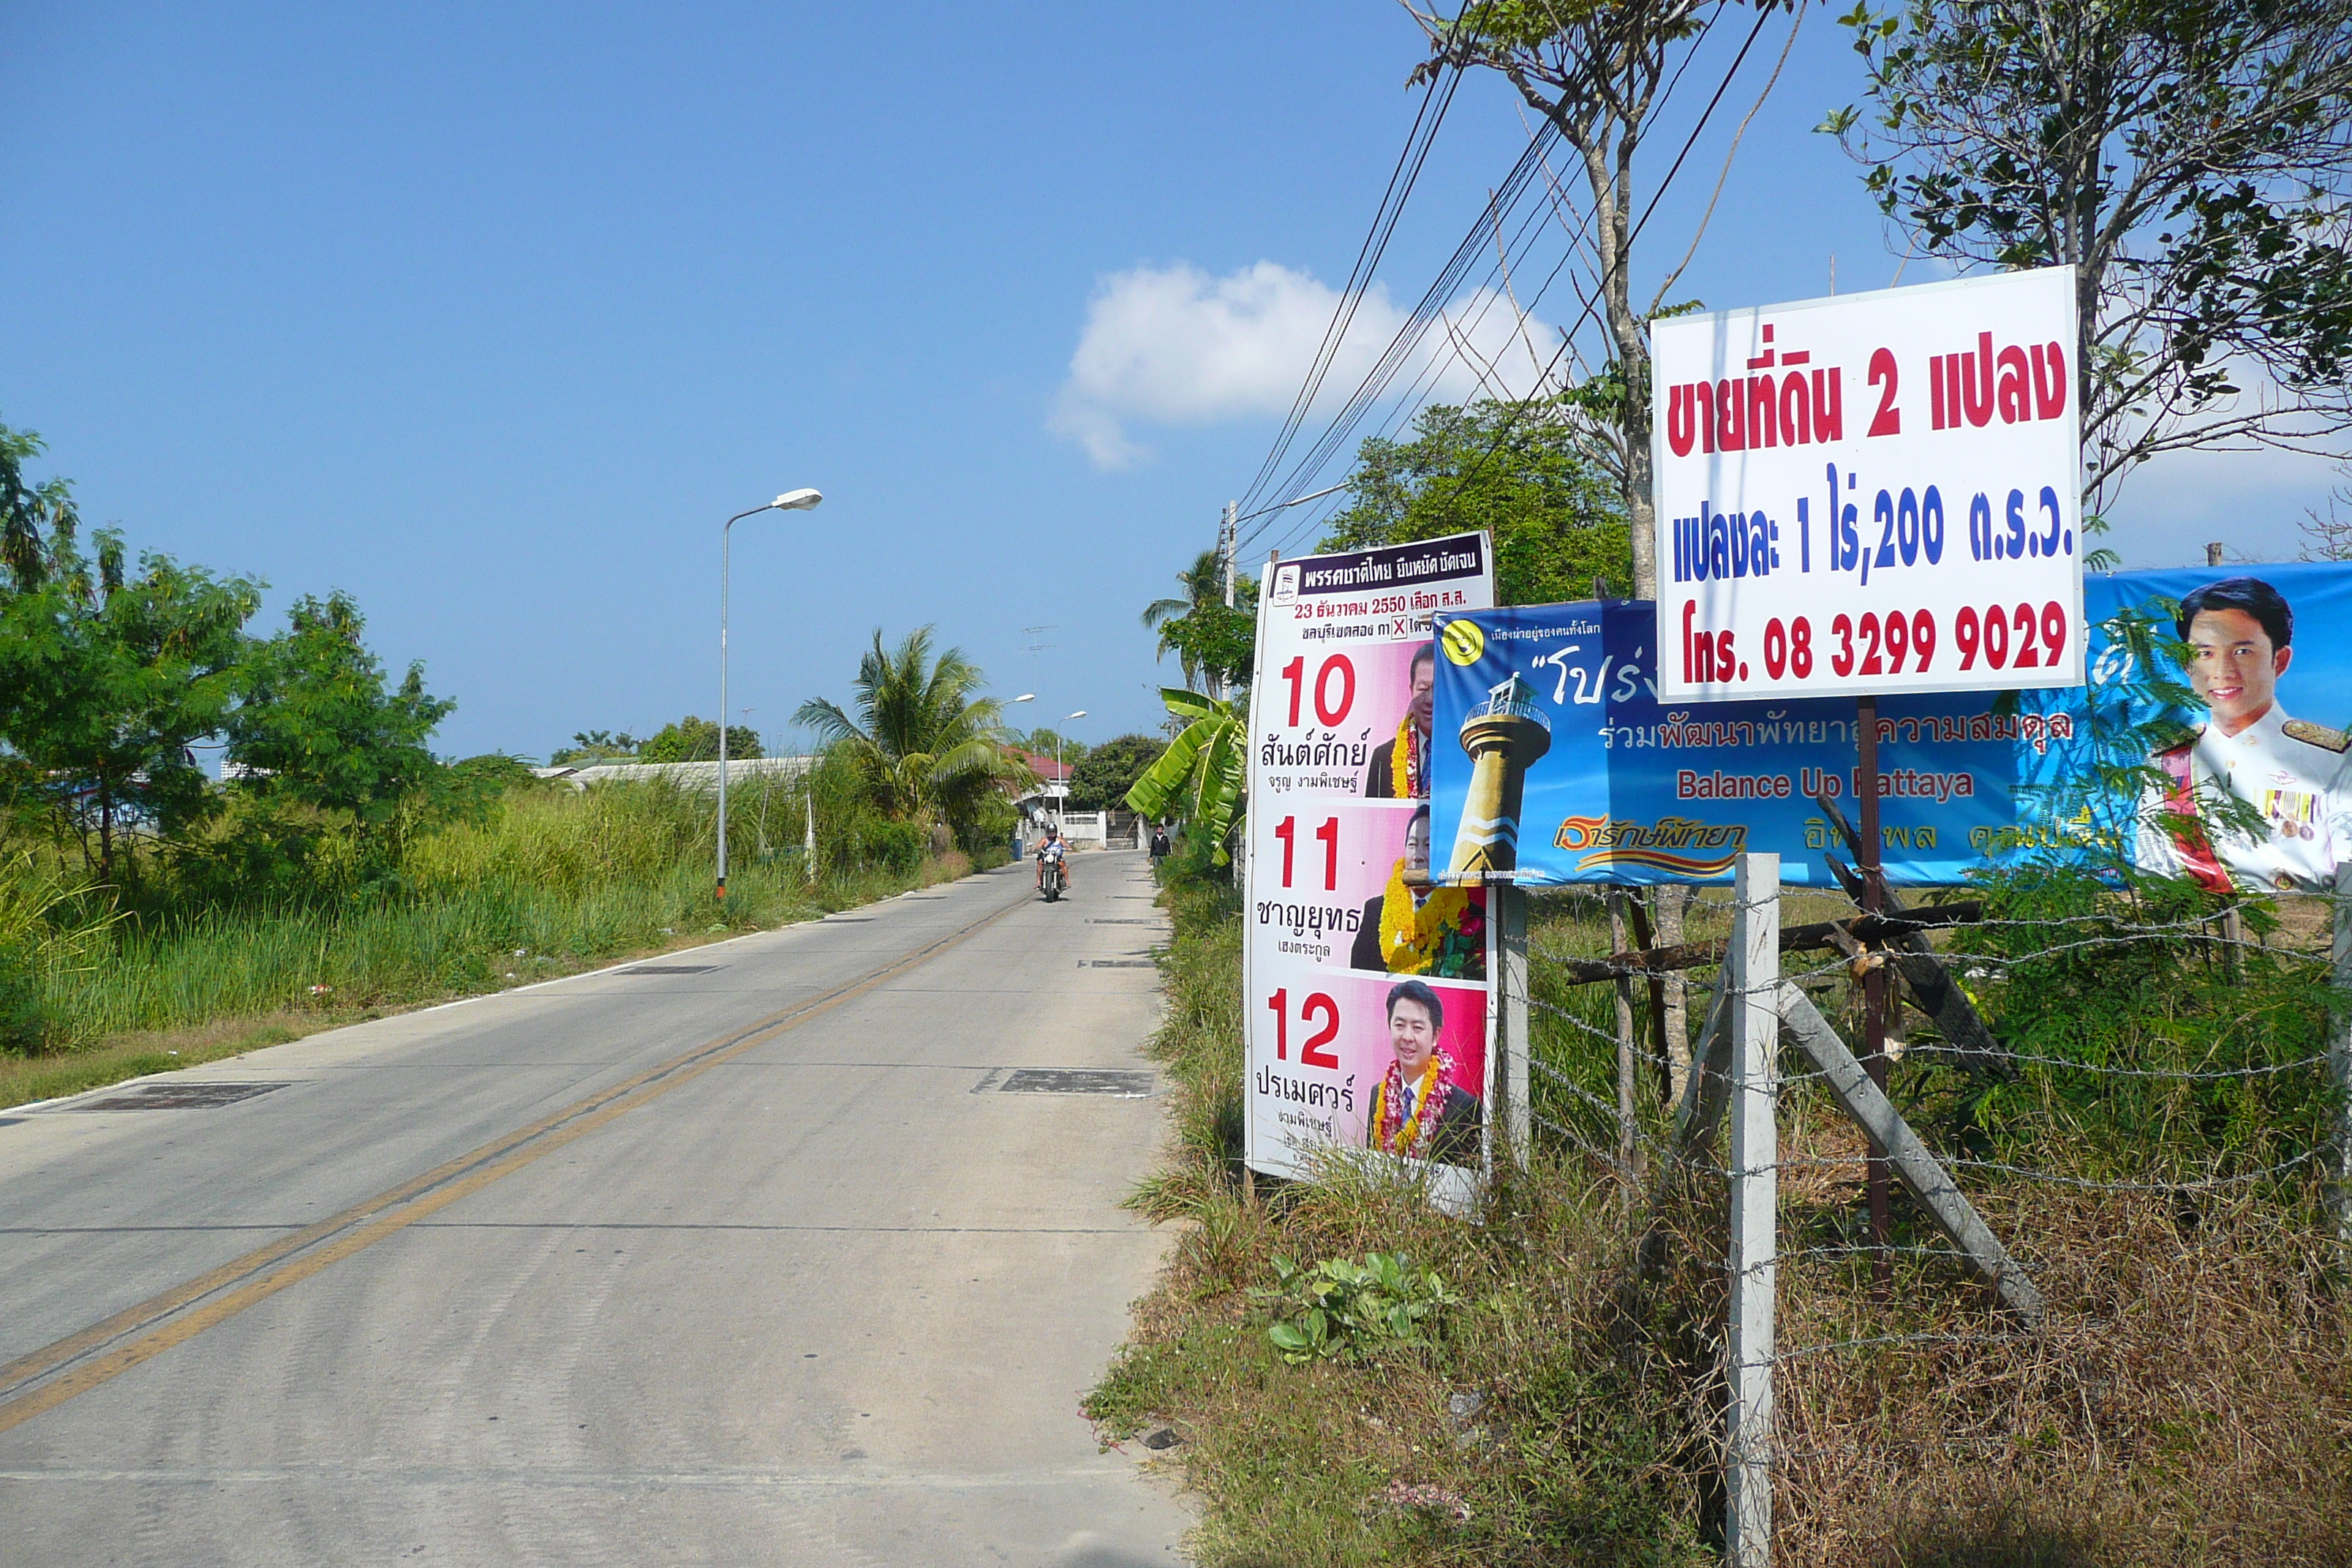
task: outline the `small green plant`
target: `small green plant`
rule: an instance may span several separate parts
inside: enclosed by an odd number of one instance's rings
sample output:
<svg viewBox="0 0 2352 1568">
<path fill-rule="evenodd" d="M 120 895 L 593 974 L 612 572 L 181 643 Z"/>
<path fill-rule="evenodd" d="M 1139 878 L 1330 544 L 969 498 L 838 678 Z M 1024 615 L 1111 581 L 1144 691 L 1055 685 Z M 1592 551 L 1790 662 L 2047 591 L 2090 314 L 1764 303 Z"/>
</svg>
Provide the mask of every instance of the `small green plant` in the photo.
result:
<svg viewBox="0 0 2352 1568">
<path fill-rule="evenodd" d="M 1285 1360 L 1296 1365 L 1325 1358 L 1359 1363 L 1385 1351 L 1428 1345 L 1427 1319 L 1443 1309 L 1458 1306 L 1462 1300 L 1433 1268 L 1415 1269 L 1404 1254 L 1367 1253 L 1361 1261 L 1336 1258 L 1306 1268 L 1281 1256 L 1274 1258 L 1275 1286 L 1251 1289 L 1251 1298 L 1276 1314 L 1267 1337 Z"/>
</svg>

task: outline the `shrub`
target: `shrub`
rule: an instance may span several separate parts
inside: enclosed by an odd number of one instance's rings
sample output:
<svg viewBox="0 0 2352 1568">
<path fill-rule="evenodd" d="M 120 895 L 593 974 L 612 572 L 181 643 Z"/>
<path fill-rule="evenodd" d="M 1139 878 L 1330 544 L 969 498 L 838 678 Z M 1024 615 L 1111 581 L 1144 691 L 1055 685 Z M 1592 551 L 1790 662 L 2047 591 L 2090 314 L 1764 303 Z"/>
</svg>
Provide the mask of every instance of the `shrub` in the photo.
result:
<svg viewBox="0 0 2352 1568">
<path fill-rule="evenodd" d="M 912 871 L 920 863 L 927 847 L 926 837 L 920 829 L 910 824 L 881 819 L 870 819 L 858 825 L 858 847 L 860 860 L 866 867 L 901 872 Z"/>
<path fill-rule="evenodd" d="M 1365 1360 L 1389 1350 L 1417 1348 L 1429 1342 L 1423 1332 L 1424 1321 L 1442 1309 L 1459 1306 L 1461 1300 L 1433 1268 L 1414 1268 L 1405 1256 L 1367 1253 L 1360 1262 L 1341 1257 L 1305 1268 L 1284 1256 L 1273 1258 L 1274 1286 L 1250 1289 L 1250 1299 L 1276 1313 L 1267 1338 L 1285 1360 L 1296 1365 L 1320 1359 Z"/>
</svg>

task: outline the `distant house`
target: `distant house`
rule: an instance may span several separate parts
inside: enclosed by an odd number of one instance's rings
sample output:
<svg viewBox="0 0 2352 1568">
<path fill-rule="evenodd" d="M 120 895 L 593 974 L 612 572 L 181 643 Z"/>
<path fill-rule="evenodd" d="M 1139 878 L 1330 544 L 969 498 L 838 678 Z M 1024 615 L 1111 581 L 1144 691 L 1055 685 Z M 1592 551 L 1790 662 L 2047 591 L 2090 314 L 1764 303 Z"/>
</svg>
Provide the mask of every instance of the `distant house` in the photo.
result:
<svg viewBox="0 0 2352 1568">
<path fill-rule="evenodd" d="M 1051 755 L 1043 755 L 1012 746 L 1009 753 L 1028 767 L 1036 776 L 1038 783 L 1028 786 L 1016 798 L 1016 804 L 1027 813 L 1032 806 L 1058 815 L 1066 800 L 1074 765 L 1055 761 Z"/>
<path fill-rule="evenodd" d="M 1114 839 L 1123 847 L 1131 840 L 1140 848 L 1143 837 L 1132 814 L 1123 811 L 1074 811 L 1067 808 L 1074 765 L 1017 748 L 1007 748 L 1035 773 L 1039 783 L 1026 787 L 1014 800 L 1025 824 L 1024 839 L 1049 825 L 1058 827 L 1066 840 L 1078 847 L 1108 847 Z"/>
<path fill-rule="evenodd" d="M 1024 837 L 1042 830 L 1046 825 L 1068 828 L 1067 799 L 1073 764 L 1057 762 L 1051 755 L 1034 752 L 1016 747 L 1008 747 L 1009 753 L 1034 772 L 1037 782 L 1019 786 L 1013 801 L 1024 822 Z"/>
<path fill-rule="evenodd" d="M 665 782 L 681 789 L 703 793 L 716 793 L 719 763 L 715 761 L 665 763 L 578 763 L 534 768 L 533 773 L 542 779 L 563 782 L 579 790 L 599 782 Z M 727 765 L 730 784 L 758 778 L 794 780 L 810 771 L 815 760 L 811 755 L 730 760 Z"/>
</svg>

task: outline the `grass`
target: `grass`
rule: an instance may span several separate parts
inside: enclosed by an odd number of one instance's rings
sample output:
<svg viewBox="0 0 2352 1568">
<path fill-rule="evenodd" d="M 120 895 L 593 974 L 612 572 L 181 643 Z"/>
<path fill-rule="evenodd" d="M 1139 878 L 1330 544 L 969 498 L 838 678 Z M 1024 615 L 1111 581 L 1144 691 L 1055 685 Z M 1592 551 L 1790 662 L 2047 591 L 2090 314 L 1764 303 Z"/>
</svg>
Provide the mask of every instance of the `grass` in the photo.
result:
<svg viewBox="0 0 2352 1568">
<path fill-rule="evenodd" d="M 661 787 L 625 786 L 588 792 L 520 792 L 486 823 L 453 826 L 410 848 L 399 885 L 339 901 L 125 918 L 88 932 L 34 978 L 46 1049 L 0 1058 L 0 1109 L 239 1053 L 350 1023 L 807 919 L 971 872 L 972 861 L 955 852 L 901 868 L 834 867 L 811 888 L 799 857 L 745 853 L 731 868 L 725 910 L 712 897 L 708 806 Z"/>
<path fill-rule="evenodd" d="M 1538 1074 L 1538 1111 L 1573 1135 L 1542 1137 L 1528 1172 L 1504 1173 L 1478 1226 L 1435 1215 L 1414 1193 L 1334 1170 L 1313 1186 L 1259 1182 L 1256 1205 L 1241 1191 L 1240 924 L 1224 889 L 1177 878 L 1164 890 L 1178 929 L 1164 965 L 1168 1013 L 1154 1048 L 1174 1084 L 1169 1157 L 1130 1202 L 1181 1233 L 1126 1350 L 1087 1404 L 1111 1439 L 1168 1422 L 1185 1441 L 1171 1453 L 1207 1509 L 1191 1547 L 1212 1568 L 1379 1564 L 1714 1564 L 1721 1559 L 1722 1184 L 1701 1180 L 1664 1210 L 1671 1243 L 1664 1274 L 1636 1283 L 1621 1182 L 1574 1142 L 1614 1149 L 1611 1120 Z M 1968 1173 L 1963 1183 L 2050 1300 L 2048 1327 L 2026 1336 L 1998 1317 L 1918 1216 L 1898 1203 L 1898 1268 L 1882 1293 L 1857 1256 L 1861 1144 L 1816 1088 L 1799 1081 L 1785 1095 L 1780 1342 L 1786 1352 L 1901 1334 L 1907 1342 L 1790 1356 L 1780 1371 L 1779 1561 L 1842 1568 L 2115 1568 L 2352 1563 L 2352 1346 L 2340 1256 L 2319 1227 L 2316 1187 L 2297 1175 L 2198 1196 L 2083 1190 Z M 2309 1131 L 2294 1095 L 2123 1097 L 2105 1121 L 2062 1069 L 2028 1077 L 2010 1108 L 1960 1091 L 1951 1070 L 1915 1061 L 1896 1079 L 1908 1113 L 1942 1146 L 1978 1137 L 1982 1152 L 2063 1173 L 2114 1174 L 2120 1130 L 2146 1129 L 2150 1160 L 2185 1159 L 2194 1135 L 2213 1160 L 2263 1157 Z M 2174 1049 L 2199 1062 L 2287 1058 L 2326 1022 L 2326 1000 L 2290 963 L 2273 979 L 2195 973 L 2193 954 L 2159 1005 L 2084 988 L 2152 989 L 2147 974 L 2055 980 L 2028 965 L 1977 984 L 2000 1028 L 2045 1016 L 2053 989 L 2074 986 L 2103 1051 L 2127 1023 L 2139 1053 Z M 1248 1291 L 1272 1283 L 1276 1255 L 1308 1262 L 1370 1251 L 1436 1264 L 1463 1300 L 1430 1344 L 1358 1364 L 1284 1363 Z M 1536 907 L 1537 994 L 1605 1034 L 1614 1022 L 1611 988 L 1547 986 L 1542 958 L 1601 952 L 1607 923 L 1591 900 L 1559 898 Z M 1613 1052 L 1576 1023 L 1549 1018 L 1538 1026 L 1538 1056 L 1576 1087 L 1613 1101 Z M 1841 965 L 1821 967 L 1809 983 L 1833 1020 L 1848 1012 L 1850 985 Z M 1690 939 L 1724 934 L 1726 911 L 1712 899 L 1692 913 Z M 1645 1072 L 1647 1129 L 1662 1126 Z"/>
</svg>

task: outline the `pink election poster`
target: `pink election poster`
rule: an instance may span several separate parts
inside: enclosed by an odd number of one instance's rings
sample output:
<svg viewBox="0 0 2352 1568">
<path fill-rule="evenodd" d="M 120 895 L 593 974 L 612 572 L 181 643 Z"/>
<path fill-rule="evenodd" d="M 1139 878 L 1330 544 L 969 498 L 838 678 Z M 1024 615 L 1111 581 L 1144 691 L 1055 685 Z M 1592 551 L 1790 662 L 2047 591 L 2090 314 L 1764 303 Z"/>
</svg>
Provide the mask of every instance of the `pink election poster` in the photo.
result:
<svg viewBox="0 0 2352 1568">
<path fill-rule="evenodd" d="M 1427 887 L 1433 615 L 1492 605 L 1490 550 L 1483 533 L 1465 536 L 1270 564 L 1264 584 L 1250 731 L 1250 801 L 1246 819 L 1247 1163 L 1255 1170 L 1291 1177 L 1307 1174 L 1318 1147 L 1369 1149 L 1465 1173 L 1485 1170 L 1487 1142 L 1490 935 L 1484 889 Z"/>
<path fill-rule="evenodd" d="M 1488 1089 L 1486 1068 L 1487 987 L 1424 981 L 1413 976 L 1316 975 L 1308 992 L 1276 985 L 1260 1004 L 1274 1047 L 1271 1060 L 1255 1066 L 1249 1088 L 1254 1100 L 1265 1100 L 1289 1142 L 1379 1147 L 1383 1152 L 1475 1168 L 1481 1163 Z"/>
</svg>

